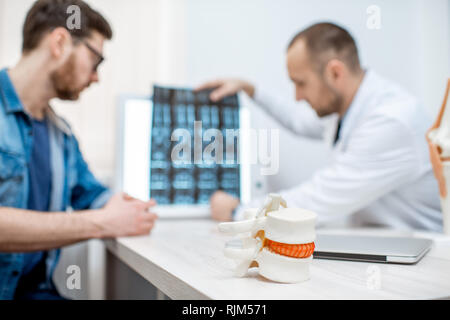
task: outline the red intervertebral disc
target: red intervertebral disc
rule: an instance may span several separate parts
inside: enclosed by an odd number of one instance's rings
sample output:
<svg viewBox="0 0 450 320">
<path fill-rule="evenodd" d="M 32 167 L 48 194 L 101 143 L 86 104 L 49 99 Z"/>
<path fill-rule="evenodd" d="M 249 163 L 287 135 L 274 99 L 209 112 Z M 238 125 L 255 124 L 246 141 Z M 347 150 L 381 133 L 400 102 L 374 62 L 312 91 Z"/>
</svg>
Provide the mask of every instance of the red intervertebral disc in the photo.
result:
<svg viewBox="0 0 450 320">
<path fill-rule="evenodd" d="M 285 256 L 296 258 L 306 258 L 310 257 L 313 253 L 315 246 L 314 242 L 306 244 L 288 244 L 276 242 L 266 238 L 265 246 L 270 250 L 275 253 Z"/>
</svg>

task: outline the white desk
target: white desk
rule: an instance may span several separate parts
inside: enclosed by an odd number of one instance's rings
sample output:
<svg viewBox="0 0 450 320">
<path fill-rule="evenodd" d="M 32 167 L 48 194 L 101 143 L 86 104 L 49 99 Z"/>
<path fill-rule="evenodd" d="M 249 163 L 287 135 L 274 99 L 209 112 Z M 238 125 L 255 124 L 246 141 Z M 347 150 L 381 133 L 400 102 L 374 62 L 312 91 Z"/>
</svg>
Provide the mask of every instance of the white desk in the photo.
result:
<svg viewBox="0 0 450 320">
<path fill-rule="evenodd" d="M 199 220 L 165 221 L 159 220 L 155 228 L 150 236 L 112 240 L 106 241 L 107 248 L 116 256 L 172 299 L 248 299 L 253 300 L 276 299 L 433 299 L 450 298 L 450 238 L 437 234 L 404 232 L 400 233 L 387 230 L 361 229 L 349 230 L 334 230 L 320 231 L 326 233 L 346 233 L 351 232 L 360 234 L 424 236 L 435 239 L 435 245 L 417 265 L 399 265 L 314 259 L 311 266 L 311 280 L 296 284 L 282 284 L 269 281 L 258 275 L 255 269 L 251 270 L 249 275 L 243 278 L 236 278 L 233 274 L 234 262 L 223 255 L 224 244 L 230 237 L 220 234 L 215 222 L 208 220 Z M 379 273 L 378 281 L 373 277 Z"/>
</svg>

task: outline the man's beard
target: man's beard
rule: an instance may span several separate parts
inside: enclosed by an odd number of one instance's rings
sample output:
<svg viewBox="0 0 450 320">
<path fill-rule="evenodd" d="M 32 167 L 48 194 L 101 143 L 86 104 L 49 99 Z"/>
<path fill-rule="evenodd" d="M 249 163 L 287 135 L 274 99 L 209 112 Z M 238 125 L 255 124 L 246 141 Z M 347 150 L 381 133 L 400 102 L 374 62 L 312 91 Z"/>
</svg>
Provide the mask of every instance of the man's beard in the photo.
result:
<svg viewBox="0 0 450 320">
<path fill-rule="evenodd" d="M 338 111 L 341 110 L 343 103 L 343 96 L 328 84 L 324 78 L 323 80 L 323 84 L 324 90 L 328 91 L 327 92 L 327 95 L 330 96 L 329 100 L 326 104 L 314 109 L 319 117 L 324 117 L 334 113 L 340 112 Z"/>
<path fill-rule="evenodd" d="M 56 70 L 51 74 L 50 78 L 54 89 L 58 98 L 62 100 L 68 100 L 73 101 L 78 100 L 81 92 L 86 86 L 79 87 L 77 88 L 74 83 L 76 78 L 75 73 L 75 56 L 71 55 L 68 60 L 60 69 Z"/>
</svg>

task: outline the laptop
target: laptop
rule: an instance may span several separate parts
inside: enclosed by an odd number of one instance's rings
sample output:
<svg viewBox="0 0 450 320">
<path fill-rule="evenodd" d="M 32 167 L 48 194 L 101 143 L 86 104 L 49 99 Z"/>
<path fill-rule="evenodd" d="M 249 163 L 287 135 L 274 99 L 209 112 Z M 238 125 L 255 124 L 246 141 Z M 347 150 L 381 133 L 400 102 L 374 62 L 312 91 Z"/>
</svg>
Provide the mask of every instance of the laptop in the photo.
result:
<svg viewBox="0 0 450 320">
<path fill-rule="evenodd" d="M 316 234 L 315 247 L 313 257 L 316 259 L 326 259 L 386 263 L 411 264 L 417 263 L 429 251 L 433 244 L 433 240 L 422 238 L 400 237 L 359 236 L 361 235 L 340 235 Z"/>
<path fill-rule="evenodd" d="M 116 183 L 117 189 L 122 190 L 132 196 L 144 200 L 152 198 L 159 204 L 155 210 L 160 218 L 201 218 L 210 216 L 209 199 L 215 191 L 222 190 L 237 197 L 244 203 L 250 200 L 251 184 L 250 162 L 244 159 L 249 156 L 242 141 L 246 141 L 245 133 L 250 126 L 250 117 L 248 109 L 240 105 L 237 94 L 216 103 L 211 102 L 209 98 L 210 91 L 194 92 L 190 89 L 155 86 L 153 90 L 153 97 L 139 96 L 121 96 L 119 104 L 119 142 L 117 158 L 117 172 Z M 221 143 L 224 152 L 221 159 L 217 151 L 209 152 L 213 142 Z M 228 132 L 236 134 L 228 139 Z M 223 141 L 219 141 L 222 133 Z"/>
</svg>

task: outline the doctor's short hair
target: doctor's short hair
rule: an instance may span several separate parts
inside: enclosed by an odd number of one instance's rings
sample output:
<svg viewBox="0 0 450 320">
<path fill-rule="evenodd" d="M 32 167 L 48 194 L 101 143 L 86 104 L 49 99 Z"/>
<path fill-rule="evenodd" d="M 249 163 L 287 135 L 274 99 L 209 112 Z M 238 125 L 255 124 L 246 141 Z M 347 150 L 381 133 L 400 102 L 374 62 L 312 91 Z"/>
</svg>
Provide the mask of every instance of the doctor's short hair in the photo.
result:
<svg viewBox="0 0 450 320">
<path fill-rule="evenodd" d="M 80 39 L 85 39 L 92 35 L 92 31 L 97 31 L 108 40 L 112 39 L 113 33 L 111 26 L 103 16 L 98 12 L 91 8 L 88 4 L 81 0 L 36 0 L 28 12 L 23 27 L 23 38 L 22 51 L 26 53 L 38 47 L 43 37 L 48 33 L 59 27 L 66 28 L 73 37 Z M 79 25 L 74 28 L 68 26 L 70 18 L 76 11 L 71 11 L 72 8 L 79 8 Z"/>
<path fill-rule="evenodd" d="M 333 23 L 324 22 L 312 25 L 296 34 L 289 44 L 288 46 L 288 50 L 299 40 L 305 41 L 311 61 L 319 72 L 322 73 L 329 60 L 336 58 L 345 63 L 351 71 L 356 73 L 361 69 L 357 46 L 353 38 L 347 30 Z"/>
</svg>

